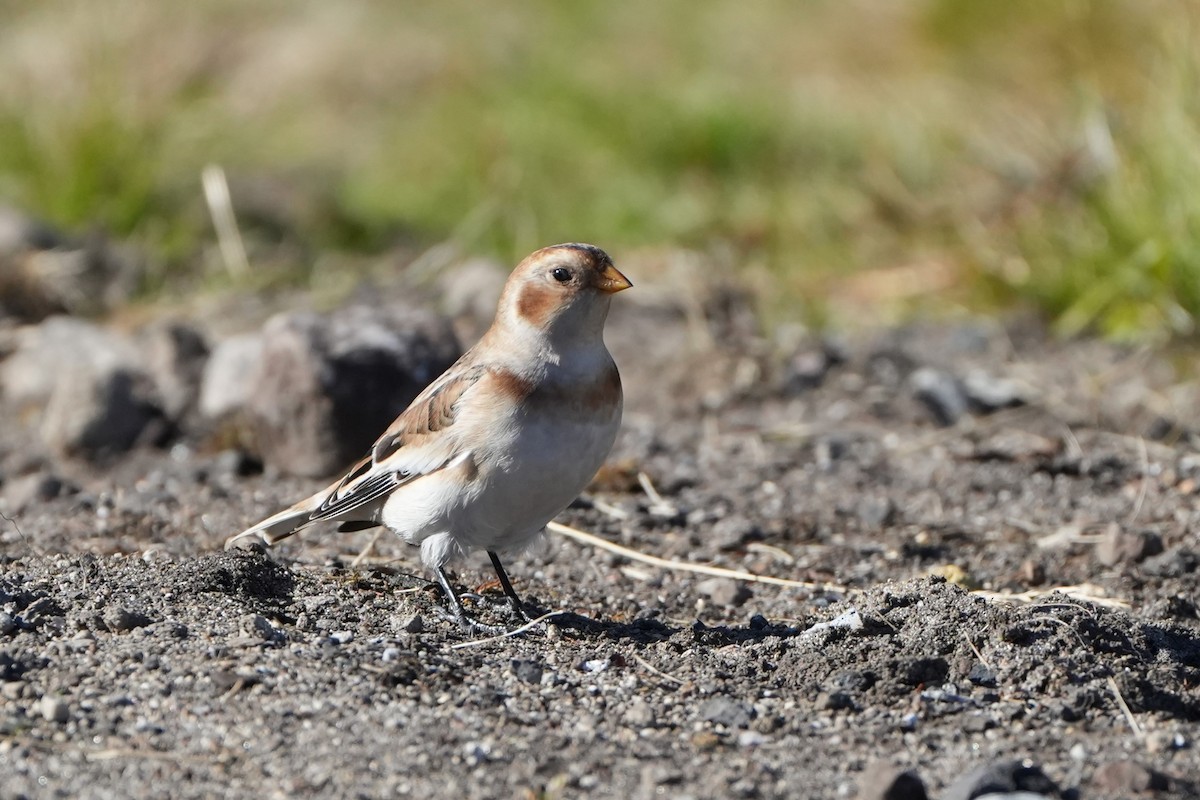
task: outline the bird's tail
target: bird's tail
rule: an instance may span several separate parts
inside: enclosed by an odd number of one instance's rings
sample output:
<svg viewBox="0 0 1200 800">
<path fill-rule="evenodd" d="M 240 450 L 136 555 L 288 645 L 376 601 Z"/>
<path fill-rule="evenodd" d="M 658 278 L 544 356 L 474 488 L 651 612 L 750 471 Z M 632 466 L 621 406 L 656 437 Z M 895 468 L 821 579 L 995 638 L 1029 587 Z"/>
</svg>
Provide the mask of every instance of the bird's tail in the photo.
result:
<svg viewBox="0 0 1200 800">
<path fill-rule="evenodd" d="M 269 546 L 292 535 L 313 522 L 312 510 L 318 506 L 329 490 L 323 491 L 286 509 L 227 539 L 225 543 L 226 550 L 238 547 L 240 543 L 244 543 L 257 537 L 263 543 Z"/>
</svg>

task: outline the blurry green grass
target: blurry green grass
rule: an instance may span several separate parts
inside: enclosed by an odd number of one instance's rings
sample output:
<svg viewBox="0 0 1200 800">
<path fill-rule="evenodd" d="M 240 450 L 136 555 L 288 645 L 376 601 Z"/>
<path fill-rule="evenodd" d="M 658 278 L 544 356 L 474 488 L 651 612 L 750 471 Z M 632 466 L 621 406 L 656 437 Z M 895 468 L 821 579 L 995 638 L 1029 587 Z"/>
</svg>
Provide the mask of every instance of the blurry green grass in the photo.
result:
<svg viewBox="0 0 1200 800">
<path fill-rule="evenodd" d="M 454 240 L 463 249 L 510 261 L 549 241 L 591 240 L 617 251 L 683 247 L 711 254 L 760 292 L 769 319 L 836 320 L 874 304 L 884 314 L 1032 304 L 1070 333 L 1094 328 L 1119 336 L 1190 332 L 1200 308 L 1198 119 L 1196 17 L 1190 6 L 1161 1 L 962 3 L 955 0 L 823 2 L 603 3 L 282 3 L 121 4 L 120 11 L 80 2 L 0 3 L 0 198 L 70 230 L 98 227 L 147 250 L 155 266 L 145 291 L 170 292 L 229 277 L 212 268 L 213 237 L 198 178 L 206 162 L 226 167 L 256 270 L 252 285 L 311 281 L 317 253 L 360 256 Z M 860 275 L 849 311 L 839 307 L 842 281 Z M 916 282 L 874 281 L 871 276 L 908 268 Z M 921 286 L 922 264 L 953 277 Z"/>
</svg>

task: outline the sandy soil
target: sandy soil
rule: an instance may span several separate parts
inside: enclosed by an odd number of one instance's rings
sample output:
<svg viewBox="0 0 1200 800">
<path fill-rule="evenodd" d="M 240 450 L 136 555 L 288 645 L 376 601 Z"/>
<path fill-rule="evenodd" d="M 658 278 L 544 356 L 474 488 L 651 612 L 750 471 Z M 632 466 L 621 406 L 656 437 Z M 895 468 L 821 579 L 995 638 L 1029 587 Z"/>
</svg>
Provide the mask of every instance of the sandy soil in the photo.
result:
<svg viewBox="0 0 1200 800">
<path fill-rule="evenodd" d="M 245 459 L 188 436 L 165 450 L 142 450 L 100 471 L 44 456 L 26 427 L 5 425 L 0 440 L 7 522 L 0 522 L 0 794 L 4 797 L 724 797 L 979 797 L 994 789 L 1081 798 L 1197 797 L 1200 667 L 1197 388 L 1179 354 L 1124 350 L 1088 341 L 1055 344 L 1030 325 L 959 324 L 895 330 L 787 348 L 757 339 L 735 300 L 711 304 L 701 322 L 666 303 L 624 304 L 609 327 L 628 390 L 627 421 L 613 458 L 588 497 L 561 516 L 565 523 L 648 555 L 787 578 L 805 586 L 767 585 L 660 568 L 555 535 L 508 566 L 518 588 L 534 606 L 568 613 L 519 637 L 474 642 L 440 613 L 441 599 L 411 550 L 385 537 L 314 530 L 265 554 L 219 552 L 223 538 L 316 486 L 313 482 L 247 473 Z M 480 590 L 476 613 L 503 622 L 503 601 L 481 557 L 459 567 L 459 584 Z M 661 497 L 651 497 L 636 478 L 641 471 Z"/>
</svg>

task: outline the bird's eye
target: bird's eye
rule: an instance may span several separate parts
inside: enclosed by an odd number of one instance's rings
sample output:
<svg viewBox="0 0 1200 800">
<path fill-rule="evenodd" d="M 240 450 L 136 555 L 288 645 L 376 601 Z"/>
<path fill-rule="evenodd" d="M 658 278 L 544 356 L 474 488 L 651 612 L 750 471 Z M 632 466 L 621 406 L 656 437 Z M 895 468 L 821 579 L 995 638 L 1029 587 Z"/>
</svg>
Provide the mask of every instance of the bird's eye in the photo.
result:
<svg viewBox="0 0 1200 800">
<path fill-rule="evenodd" d="M 571 273 L 568 269 L 559 267 L 552 270 L 551 275 L 557 281 L 561 283 L 565 283 L 569 281 L 571 277 Z"/>
</svg>

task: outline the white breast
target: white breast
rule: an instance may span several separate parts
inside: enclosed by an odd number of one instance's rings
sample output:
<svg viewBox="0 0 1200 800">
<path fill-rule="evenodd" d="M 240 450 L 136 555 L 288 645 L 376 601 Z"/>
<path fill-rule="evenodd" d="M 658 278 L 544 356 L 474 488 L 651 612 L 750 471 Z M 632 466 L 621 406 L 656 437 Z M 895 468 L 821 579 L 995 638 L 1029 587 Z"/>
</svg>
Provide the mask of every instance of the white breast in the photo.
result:
<svg viewBox="0 0 1200 800">
<path fill-rule="evenodd" d="M 611 449 L 620 424 L 620 405 L 607 419 L 577 419 L 551 413 L 523 415 L 517 411 L 502 418 L 466 418 L 455 424 L 482 434 L 469 437 L 479 444 L 471 450 L 469 462 L 423 477 L 395 490 L 382 509 L 382 522 L 407 541 L 422 546 L 422 561 L 436 568 L 475 549 L 511 551 L 526 547 L 550 521 L 578 496 L 598 470 Z"/>
</svg>

